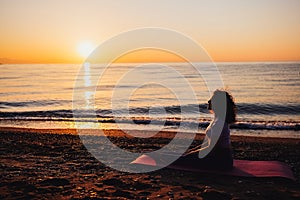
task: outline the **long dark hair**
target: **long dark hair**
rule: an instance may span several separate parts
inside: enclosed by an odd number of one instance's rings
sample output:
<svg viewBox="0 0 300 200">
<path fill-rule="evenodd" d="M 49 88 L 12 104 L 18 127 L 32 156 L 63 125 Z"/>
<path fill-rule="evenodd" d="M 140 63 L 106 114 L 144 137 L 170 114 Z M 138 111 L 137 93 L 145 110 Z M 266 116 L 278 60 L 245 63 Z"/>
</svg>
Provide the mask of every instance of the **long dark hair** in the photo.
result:
<svg viewBox="0 0 300 200">
<path fill-rule="evenodd" d="M 223 119 L 229 124 L 234 123 L 236 120 L 236 106 L 233 97 L 227 91 L 223 90 L 217 90 L 215 91 L 214 91 L 213 95 L 208 102 L 208 108 L 209 110 L 213 110 L 216 115 L 217 116 Z M 226 113 L 226 117 L 225 115 Z"/>
</svg>

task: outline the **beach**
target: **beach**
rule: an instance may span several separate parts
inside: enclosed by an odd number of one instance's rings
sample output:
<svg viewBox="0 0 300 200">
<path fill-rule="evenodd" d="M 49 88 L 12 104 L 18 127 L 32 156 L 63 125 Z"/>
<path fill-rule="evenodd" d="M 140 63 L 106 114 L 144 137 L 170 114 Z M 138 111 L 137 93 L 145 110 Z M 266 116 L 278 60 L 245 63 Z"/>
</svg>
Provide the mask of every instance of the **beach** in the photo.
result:
<svg viewBox="0 0 300 200">
<path fill-rule="evenodd" d="M 75 129 L 35 129 L 13 128 L 0 128 L 1 150 L 1 168 L 0 199 L 40 199 L 44 198 L 51 199 L 300 199 L 300 151 L 299 147 L 300 139 L 232 136 L 232 145 L 235 159 L 258 160 L 275 160 L 283 162 L 290 166 L 297 180 L 293 181 L 283 178 L 252 178 L 225 176 L 211 174 L 182 171 L 166 168 L 151 172 L 138 174 L 117 171 L 103 164 L 92 156 L 83 145 Z M 153 151 L 169 143 L 172 138 L 173 133 L 167 132 L 162 132 L 149 139 L 129 137 L 120 130 L 105 130 L 105 134 L 115 144 L 122 148 L 132 151 Z M 200 142 L 204 135 L 198 135 L 191 146 L 192 147 Z"/>
<path fill-rule="evenodd" d="M 219 1 L 195 1 L 187 3 L 183 1 L 29 1 L 1 0 L 0 5 L 1 17 L 0 62 L 0 199 L 86 199 L 112 199 L 225 200 L 300 199 L 300 25 L 300 1 Z"/>
</svg>

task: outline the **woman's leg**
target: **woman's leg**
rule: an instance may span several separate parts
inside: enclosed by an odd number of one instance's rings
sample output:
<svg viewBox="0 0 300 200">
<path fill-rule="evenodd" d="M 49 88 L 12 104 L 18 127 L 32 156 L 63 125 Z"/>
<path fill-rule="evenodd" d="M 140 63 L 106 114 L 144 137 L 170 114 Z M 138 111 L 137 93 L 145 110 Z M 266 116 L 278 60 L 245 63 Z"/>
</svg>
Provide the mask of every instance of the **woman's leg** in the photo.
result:
<svg viewBox="0 0 300 200">
<path fill-rule="evenodd" d="M 201 159 L 198 156 L 198 152 L 188 154 L 188 155 L 180 157 L 179 159 L 175 161 L 172 165 L 177 165 L 190 166 L 192 165 L 198 168 L 212 170 L 216 169 L 221 170 L 228 170 L 232 169 L 233 165 L 233 161 L 232 154 L 230 149 L 218 148 L 220 149 L 215 149 L 205 157 Z"/>
<path fill-rule="evenodd" d="M 233 168 L 233 161 L 232 150 L 229 148 L 218 148 L 214 150 L 213 155 L 215 159 L 214 160 L 216 168 L 216 169 L 220 169 L 229 170 Z"/>
<path fill-rule="evenodd" d="M 209 169 L 210 169 L 210 159 L 211 158 L 207 157 L 200 159 L 198 155 L 199 154 L 198 152 L 194 152 L 187 155 L 183 156 L 178 159 L 173 163 L 171 164 L 174 165 L 191 166 L 194 166 L 198 168 Z"/>
</svg>

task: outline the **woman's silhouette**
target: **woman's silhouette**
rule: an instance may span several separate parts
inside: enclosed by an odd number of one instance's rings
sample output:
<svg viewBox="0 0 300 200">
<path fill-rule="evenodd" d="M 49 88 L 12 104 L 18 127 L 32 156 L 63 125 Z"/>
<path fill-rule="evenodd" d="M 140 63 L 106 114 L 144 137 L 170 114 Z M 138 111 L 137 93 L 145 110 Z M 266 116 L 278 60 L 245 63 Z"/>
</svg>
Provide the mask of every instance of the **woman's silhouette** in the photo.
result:
<svg viewBox="0 0 300 200">
<path fill-rule="evenodd" d="M 208 102 L 208 108 L 214 115 L 214 119 L 207 128 L 205 132 L 206 134 L 204 141 L 202 144 L 188 151 L 181 157 L 172 164 L 195 165 L 200 168 L 209 169 L 221 169 L 225 170 L 233 168 L 233 160 L 231 148 L 229 124 L 236 122 L 236 106 L 234 102 L 233 98 L 227 91 L 221 90 L 216 90 L 211 98 Z"/>
</svg>

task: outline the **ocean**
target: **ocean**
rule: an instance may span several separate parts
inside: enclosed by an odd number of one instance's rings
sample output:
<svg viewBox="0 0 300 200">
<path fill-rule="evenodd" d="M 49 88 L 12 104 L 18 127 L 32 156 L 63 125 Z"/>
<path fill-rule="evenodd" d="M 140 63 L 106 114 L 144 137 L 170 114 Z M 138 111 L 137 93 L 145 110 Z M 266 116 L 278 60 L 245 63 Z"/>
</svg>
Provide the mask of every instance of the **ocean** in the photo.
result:
<svg viewBox="0 0 300 200">
<path fill-rule="evenodd" d="M 221 80 L 205 79 L 205 74 L 210 72 L 210 64 L 202 63 L 193 63 L 193 66 L 201 73 L 196 73 L 189 64 L 183 63 L 140 64 L 136 63 L 115 63 L 109 66 L 93 65 L 88 67 L 77 64 L 0 64 L 0 127 L 43 128 L 76 128 L 75 120 L 82 124 L 94 121 L 94 115 L 90 115 L 88 110 L 84 109 L 83 115 L 74 119 L 73 107 L 76 103 L 73 97 L 76 80 L 81 76 L 78 69 L 82 68 L 89 72 L 94 72 L 101 68 L 107 67 L 101 76 L 92 73 L 85 77 L 87 83 L 86 87 L 96 88 L 93 98 L 93 109 L 90 111 L 96 114 L 97 126 L 86 128 L 116 129 L 120 128 L 134 130 L 163 130 L 176 131 L 182 122 L 197 124 L 199 132 L 203 132 L 212 118 L 212 114 L 207 111 L 207 101 L 211 94 L 207 87 Z M 264 62 L 250 63 L 215 63 L 224 86 L 233 96 L 237 105 L 237 122 L 231 126 L 232 134 L 271 137 L 300 138 L 300 62 Z M 190 98 L 190 90 L 194 92 L 196 100 Z M 133 70 L 137 66 L 142 66 L 138 72 Z M 143 77 L 151 77 L 143 84 L 144 78 Z M 183 118 L 182 110 L 188 111 Z M 190 131 L 187 126 L 186 131 Z"/>
</svg>

